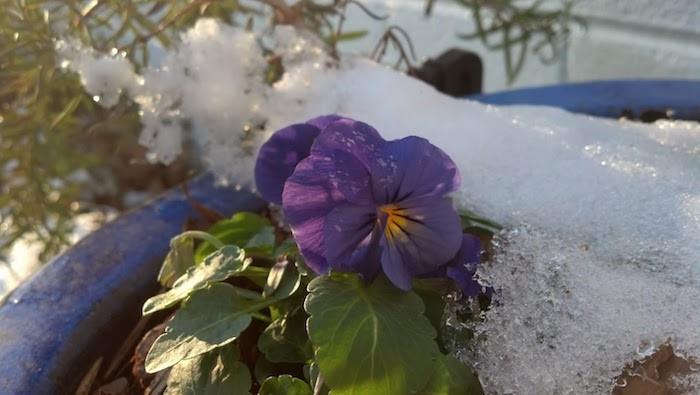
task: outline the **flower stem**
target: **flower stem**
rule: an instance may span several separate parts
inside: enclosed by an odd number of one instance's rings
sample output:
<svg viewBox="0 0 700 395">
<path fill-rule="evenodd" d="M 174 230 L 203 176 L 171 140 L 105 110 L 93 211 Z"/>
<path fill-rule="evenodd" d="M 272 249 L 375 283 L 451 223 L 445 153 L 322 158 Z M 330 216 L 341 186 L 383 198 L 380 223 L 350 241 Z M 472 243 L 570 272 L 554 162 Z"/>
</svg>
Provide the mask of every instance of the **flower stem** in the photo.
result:
<svg viewBox="0 0 700 395">
<path fill-rule="evenodd" d="M 188 237 L 203 240 L 208 242 L 218 249 L 223 247 L 224 243 L 220 240 L 214 236 L 204 231 L 190 230 L 191 231 L 186 231 L 177 236 L 177 238 L 183 238 Z"/>
<path fill-rule="evenodd" d="M 265 322 L 269 322 L 268 323 L 272 321 L 271 318 L 259 312 L 251 312 L 250 314 L 252 317 Z"/>
</svg>

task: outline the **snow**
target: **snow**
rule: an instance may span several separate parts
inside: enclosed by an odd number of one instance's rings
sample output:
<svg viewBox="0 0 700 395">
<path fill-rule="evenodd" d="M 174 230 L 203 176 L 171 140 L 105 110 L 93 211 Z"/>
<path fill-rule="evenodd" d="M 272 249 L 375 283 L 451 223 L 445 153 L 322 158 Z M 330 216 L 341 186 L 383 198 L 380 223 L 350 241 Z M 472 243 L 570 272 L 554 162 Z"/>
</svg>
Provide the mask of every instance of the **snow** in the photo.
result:
<svg viewBox="0 0 700 395">
<path fill-rule="evenodd" d="M 125 92 L 141 106 L 144 129 L 141 141 L 153 151 L 154 157 L 167 163 L 176 157 L 182 144 L 191 139 L 199 148 L 203 162 L 224 179 L 239 184 L 250 184 L 255 153 L 262 142 L 277 128 L 322 114 L 338 113 L 373 124 L 388 139 L 414 134 L 428 138 L 454 158 L 463 174 L 463 188 L 454 196 L 457 204 L 510 227 L 498 238 L 495 258 L 479 272 L 483 281 L 496 289 L 494 306 L 475 329 L 484 335 L 474 350 L 454 349 L 456 354 L 475 363 L 488 393 L 542 394 L 547 393 L 597 394 L 607 392 L 625 365 L 668 340 L 683 354 L 700 358 L 699 318 L 696 311 L 700 298 L 700 128 L 696 123 L 663 121 L 650 125 L 599 119 L 541 107 L 495 107 L 444 96 L 423 83 L 364 59 L 346 58 L 339 64 L 325 55 L 313 38 L 279 28 L 271 38 L 286 70 L 282 79 L 271 86 L 264 83 L 265 58 L 258 35 L 204 19 L 182 36 L 181 46 L 166 55 L 163 64 L 135 76 L 127 66 L 116 67 L 89 53 L 68 59 L 69 67 L 79 72 L 89 92 L 105 98 Z M 92 78 L 114 71 L 117 83 L 104 85 Z"/>
<path fill-rule="evenodd" d="M 56 45 L 56 53 L 63 59 L 62 66 L 78 72 L 82 83 L 86 90 L 93 96 L 93 100 L 106 107 L 111 107 L 116 105 L 122 92 L 136 91 L 139 81 L 132 65 L 125 57 L 125 53 L 113 50 L 111 56 L 102 56 L 89 49 L 83 48 L 75 41 L 59 41 Z"/>
</svg>

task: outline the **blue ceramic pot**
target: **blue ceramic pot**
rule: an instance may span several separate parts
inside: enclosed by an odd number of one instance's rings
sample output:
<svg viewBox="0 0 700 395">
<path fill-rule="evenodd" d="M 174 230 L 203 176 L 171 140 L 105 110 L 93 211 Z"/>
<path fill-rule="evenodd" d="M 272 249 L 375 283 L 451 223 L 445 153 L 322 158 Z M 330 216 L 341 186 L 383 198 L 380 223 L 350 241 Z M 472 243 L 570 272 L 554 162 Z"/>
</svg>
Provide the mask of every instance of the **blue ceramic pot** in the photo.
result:
<svg viewBox="0 0 700 395">
<path fill-rule="evenodd" d="M 98 357 L 114 351 L 126 337 L 139 319 L 141 303 L 157 291 L 156 277 L 163 259 L 169 248 L 169 240 L 184 229 L 186 221 L 197 218 L 198 214 L 190 202 L 195 202 L 226 215 L 239 211 L 259 211 L 266 204 L 250 192 L 215 186 L 213 176 L 205 175 L 188 182 L 189 200 L 185 197 L 180 188 L 176 188 L 142 208 L 123 215 L 90 235 L 64 253 L 56 257 L 31 278 L 12 293 L 0 310 L 0 395 L 73 394 L 87 367 Z"/>
<path fill-rule="evenodd" d="M 556 85 L 515 90 L 471 96 L 468 98 L 485 103 L 499 105 L 541 105 L 559 107 L 575 113 L 582 113 L 596 116 L 617 118 L 623 116 L 636 119 L 651 120 L 669 112 L 673 119 L 700 120 L 700 81 L 694 80 L 611 80 Z"/>
</svg>

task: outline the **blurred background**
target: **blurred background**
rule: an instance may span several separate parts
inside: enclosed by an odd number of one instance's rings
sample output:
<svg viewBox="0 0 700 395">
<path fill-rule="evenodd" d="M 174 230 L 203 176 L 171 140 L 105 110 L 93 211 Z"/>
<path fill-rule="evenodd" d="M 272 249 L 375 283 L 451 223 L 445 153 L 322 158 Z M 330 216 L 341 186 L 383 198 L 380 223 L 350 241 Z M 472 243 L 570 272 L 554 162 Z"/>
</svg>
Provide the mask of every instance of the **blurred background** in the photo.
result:
<svg viewBox="0 0 700 395">
<path fill-rule="evenodd" d="M 540 56 L 527 56 L 517 76 L 510 81 L 503 51 L 497 47 L 484 45 L 478 38 L 466 41 L 459 35 L 478 31 L 472 10 L 464 7 L 461 1 L 437 1 L 429 18 L 425 17 L 426 2 L 422 0 L 368 0 L 363 3 L 380 14 L 390 15 L 389 19 L 372 24 L 366 24 L 359 10 L 351 9 L 348 25 L 369 29 L 370 33 L 366 40 L 348 43 L 345 48 L 355 51 L 366 51 L 366 46 L 377 40 L 384 29 L 391 25 L 398 25 L 409 31 L 419 57 L 435 57 L 449 48 L 463 48 L 475 52 L 481 57 L 484 67 L 483 90 L 487 92 L 557 83 L 605 79 L 636 78 L 667 78 L 700 79 L 700 2 L 693 0 L 582 0 L 570 3 L 572 16 L 582 23 L 569 20 L 570 37 L 559 42 L 558 55 L 550 62 L 543 62 Z M 558 1 L 495 1 L 480 1 L 484 4 L 510 3 L 524 8 L 538 2 L 540 10 L 562 10 L 565 3 Z M 529 26 L 553 22 L 540 14 Z M 512 45 L 513 64 L 517 62 L 520 49 L 517 45 Z M 491 43 L 499 42 L 502 30 L 489 39 Z M 548 57 L 550 48 L 543 48 L 543 55 Z M 535 46 L 538 38 L 533 37 L 530 45 Z"/>
<path fill-rule="evenodd" d="M 154 163 L 138 141 L 141 126 L 137 107 L 123 96 L 113 108 L 105 109 L 85 92 L 78 76 L 64 69 L 54 50 L 58 40 L 73 40 L 100 53 L 127 57 L 138 71 L 157 62 L 177 40 L 179 34 L 203 16 L 258 30 L 279 24 L 291 24 L 308 29 L 326 43 L 328 50 L 337 56 L 365 55 L 418 77 L 455 96 L 558 83 L 606 79 L 639 78 L 700 79 L 700 3 L 696 0 L 521 0 L 333 0 L 329 1 L 237 0 L 62 0 L 2 0 L 0 11 L 0 298 L 54 256 L 106 221 L 189 178 L 199 170 L 197 162 L 186 153 L 169 165 Z M 443 86 L 445 66 L 451 75 L 466 75 L 449 87 Z"/>
</svg>

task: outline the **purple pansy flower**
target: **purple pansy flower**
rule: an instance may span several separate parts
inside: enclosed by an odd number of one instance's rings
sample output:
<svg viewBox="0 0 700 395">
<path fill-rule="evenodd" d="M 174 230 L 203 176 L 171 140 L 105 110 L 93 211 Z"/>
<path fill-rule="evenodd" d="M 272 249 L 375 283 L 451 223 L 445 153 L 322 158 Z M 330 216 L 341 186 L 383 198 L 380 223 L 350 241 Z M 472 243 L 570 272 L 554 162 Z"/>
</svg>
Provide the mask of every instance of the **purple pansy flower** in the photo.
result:
<svg viewBox="0 0 700 395">
<path fill-rule="evenodd" d="M 285 181 L 291 176 L 297 164 L 309 155 L 313 143 L 321 130 L 331 123 L 343 118 L 335 114 L 315 118 L 305 123 L 291 125 L 277 131 L 261 148 L 258 155 L 254 172 L 258 191 L 268 201 L 280 205 L 282 204 L 282 193 Z"/>
<path fill-rule="evenodd" d="M 454 162 L 442 151 L 422 138 L 412 136 L 392 141 L 385 141 L 374 128 L 364 123 L 336 116 L 326 116 L 279 130 L 261 149 L 255 171 L 257 185 L 263 197 L 273 202 L 281 201 L 285 215 L 308 266 L 318 274 L 327 273 L 329 269 L 359 273 L 369 281 L 381 271 L 399 288 L 410 289 L 413 277 L 433 272 L 455 257 L 463 242 L 459 217 L 446 195 L 459 187 L 460 177 Z"/>
</svg>

